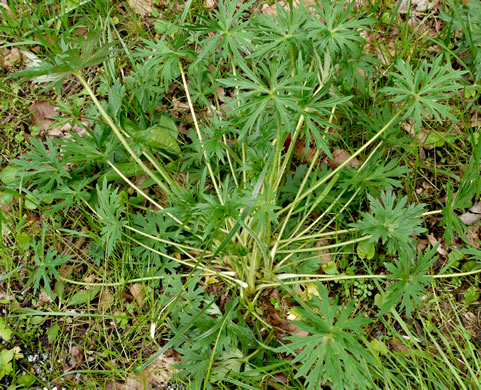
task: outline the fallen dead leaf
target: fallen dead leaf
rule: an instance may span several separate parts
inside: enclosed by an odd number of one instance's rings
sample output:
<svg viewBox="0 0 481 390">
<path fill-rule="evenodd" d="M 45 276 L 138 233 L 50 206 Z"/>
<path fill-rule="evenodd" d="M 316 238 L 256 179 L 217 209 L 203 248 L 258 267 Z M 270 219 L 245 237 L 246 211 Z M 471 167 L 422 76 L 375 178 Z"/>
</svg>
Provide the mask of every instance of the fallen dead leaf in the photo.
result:
<svg viewBox="0 0 481 390">
<path fill-rule="evenodd" d="M 78 366 L 77 365 L 82 363 L 84 359 L 84 355 L 83 350 L 81 347 L 77 346 L 73 346 L 70 350 L 71 358 L 72 356 L 72 361 L 74 362 L 74 366 Z"/>
<path fill-rule="evenodd" d="M 129 289 L 130 292 L 136 301 L 139 306 L 142 306 L 145 299 L 145 286 L 139 283 L 137 283 L 132 285 Z"/>
<path fill-rule="evenodd" d="M 11 49 L 10 49 L 8 53 L 4 58 L 3 62 L 3 66 L 6 68 L 11 68 L 21 64 L 22 60 L 22 55 L 19 50 L 19 49 L 15 47 Z"/>
<path fill-rule="evenodd" d="M 433 1 L 425 0 L 402 0 L 401 4 L 399 8 L 399 11 L 407 11 L 410 6 L 410 11 L 422 12 L 432 8 L 433 4 Z"/>
<path fill-rule="evenodd" d="M 481 201 L 480 201 L 471 208 L 470 211 L 474 213 L 481 214 Z"/>
<path fill-rule="evenodd" d="M 351 157 L 350 153 L 343 149 L 337 149 L 332 152 L 332 154 L 334 159 L 329 161 L 328 164 L 331 168 L 333 168 L 337 167 L 342 164 Z M 355 159 L 354 157 L 346 166 L 346 167 L 353 168 L 357 169 L 360 165 L 359 160 Z"/>
<path fill-rule="evenodd" d="M 223 103 L 225 102 L 225 92 L 224 88 L 220 87 L 217 87 L 216 91 L 216 95 L 220 102 Z"/>
<path fill-rule="evenodd" d="M 103 290 L 100 296 L 98 305 L 101 310 L 104 311 L 113 304 L 114 300 L 114 296 L 113 295 L 109 290 L 105 289 L 106 290 Z"/>
<path fill-rule="evenodd" d="M 132 10 L 136 13 L 143 17 L 152 13 L 153 9 L 153 1 L 151 0 L 129 0 L 128 3 Z"/>
<path fill-rule="evenodd" d="M 182 102 L 178 99 L 174 99 L 173 104 L 173 111 L 181 112 L 185 112 L 189 111 L 189 107 L 188 104 Z"/>
<path fill-rule="evenodd" d="M 437 245 L 438 245 L 439 241 L 435 238 L 433 234 L 427 234 L 427 238 L 428 238 L 430 244 L 434 247 Z M 448 254 L 448 253 L 440 244 L 437 249 L 437 253 L 443 256 L 447 256 Z"/>
<path fill-rule="evenodd" d="M 289 10 L 289 2 L 288 2 L 281 0 L 280 1 L 271 5 L 264 4 L 261 8 L 260 11 L 261 13 L 271 15 L 277 15 L 277 5 L 282 6 L 285 10 Z M 315 4 L 317 0 L 304 0 L 303 4 L 304 4 L 305 7 L 309 7 L 309 11 L 313 13 L 313 10 L 311 6 Z M 298 7 L 301 2 L 300 0 L 294 0 L 293 3 L 294 7 Z"/>
<path fill-rule="evenodd" d="M 108 390 L 136 390 L 136 388 L 128 385 L 112 381 L 111 381 L 107 383 L 105 389 Z"/>
<path fill-rule="evenodd" d="M 41 290 L 37 301 L 37 305 L 40 307 L 42 307 L 53 302 L 52 299 L 49 294 L 48 295 L 45 291 Z"/>
<path fill-rule="evenodd" d="M 322 265 L 327 265 L 331 259 L 332 258 L 330 253 L 329 250 L 323 249 L 321 249 L 317 251 L 317 252 L 322 261 L 321 262 Z M 328 241 L 326 240 L 319 240 L 315 243 L 314 247 L 322 247 L 328 245 Z"/>
<path fill-rule="evenodd" d="M 0 291 L 0 300 L 8 301 L 12 301 L 10 302 L 14 303 L 16 302 L 16 298 L 15 295 L 11 294 L 8 293 L 4 291 Z"/>
<path fill-rule="evenodd" d="M 417 246 L 417 250 L 422 252 L 426 249 L 429 242 L 428 240 L 422 239 L 418 239 Z"/>
<path fill-rule="evenodd" d="M 473 225 L 480 221 L 481 219 L 481 202 L 479 202 L 473 206 L 470 210 L 464 213 L 460 216 L 461 221 L 467 225 Z"/>
<path fill-rule="evenodd" d="M 160 355 L 146 370 L 138 374 L 132 375 L 127 378 L 125 385 L 125 389 L 132 390 L 140 390 L 153 388 L 152 384 L 158 384 L 166 385 L 177 371 L 173 366 L 179 364 L 178 360 L 172 357 L 168 357 L 165 355 Z"/>
<path fill-rule="evenodd" d="M 73 267 L 74 266 L 65 264 L 61 266 L 59 270 L 59 273 L 62 278 L 67 278 L 67 279 L 72 275 L 73 271 Z"/>
<path fill-rule="evenodd" d="M 43 135 L 50 127 L 54 122 L 53 118 L 58 116 L 57 108 L 50 103 L 46 101 L 37 101 L 30 106 L 30 110 L 32 114 L 33 118 L 33 123 L 40 128 L 40 135 Z M 50 129 L 51 131 L 56 130 L 54 129 Z"/>
<path fill-rule="evenodd" d="M 312 142 L 311 143 L 306 155 L 306 145 L 305 140 L 301 140 L 297 139 L 295 144 L 294 151 L 294 156 L 298 159 L 309 164 L 311 164 L 314 159 L 316 153 L 316 149 Z"/>
<path fill-rule="evenodd" d="M 468 226 L 468 232 L 466 236 L 466 237 L 471 246 L 478 249 L 481 244 L 480 237 L 481 224 L 476 224 L 474 225 Z"/>
<path fill-rule="evenodd" d="M 207 9 L 211 9 L 215 7 L 216 5 L 216 1 L 214 0 L 205 0 L 204 3 L 204 7 Z"/>
</svg>

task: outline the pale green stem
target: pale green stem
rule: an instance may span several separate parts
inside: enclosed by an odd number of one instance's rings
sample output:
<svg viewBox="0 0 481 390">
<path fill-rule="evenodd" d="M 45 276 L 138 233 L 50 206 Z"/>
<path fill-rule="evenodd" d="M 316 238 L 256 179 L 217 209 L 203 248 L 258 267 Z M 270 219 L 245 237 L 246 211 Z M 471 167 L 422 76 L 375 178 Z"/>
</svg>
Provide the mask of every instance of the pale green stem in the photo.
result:
<svg viewBox="0 0 481 390">
<path fill-rule="evenodd" d="M 308 248 L 305 247 L 310 243 L 308 242 L 304 242 L 295 250 L 292 251 L 280 261 L 276 264 L 275 270 L 281 268 L 289 259 L 291 257 L 300 251 L 309 252 Z M 325 250 L 326 246 L 322 247 L 314 247 L 312 251 L 313 252 L 320 251 L 318 250 L 323 250 L 322 254 L 328 254 Z M 362 236 L 361 241 L 367 238 L 363 237 Z M 343 246 L 342 242 L 339 246 Z M 367 236 L 368 239 L 372 236 Z M 287 245 L 283 245 L 284 248 Z M 356 229 L 351 229 L 354 230 Z M 329 232 L 332 233 L 334 232 Z"/>
<path fill-rule="evenodd" d="M 429 211 L 422 214 L 423 217 L 426 216 L 440 214 L 442 213 L 442 210 L 432 210 L 434 211 Z"/>
<path fill-rule="evenodd" d="M 129 284 L 140 283 L 158 280 L 161 280 L 167 277 L 166 275 L 158 275 L 160 276 L 155 276 L 136 278 L 134 279 L 122 280 L 118 282 L 105 282 L 103 283 L 85 282 L 76 281 L 60 276 L 58 278 L 63 281 L 70 284 L 83 286 L 96 287 L 116 287 L 123 286 Z M 207 276 L 211 276 L 213 272 L 204 272 L 200 275 Z M 188 274 L 179 274 L 179 276 L 184 277 L 190 276 Z M 231 275 L 234 275 L 233 271 Z"/>
<path fill-rule="evenodd" d="M 276 282 L 271 283 L 267 283 L 259 285 L 257 289 L 260 290 L 267 288 L 277 287 L 286 284 L 302 284 L 314 282 L 320 280 L 324 282 L 335 282 L 343 280 L 370 279 L 387 279 L 392 275 L 340 275 L 336 276 L 328 275 L 320 275 L 298 274 L 285 274 L 277 276 L 280 280 L 303 277 L 311 278 L 309 279 L 300 280 L 289 282 L 284 282 L 280 283 Z M 476 270 L 462 273 L 455 273 L 443 275 L 430 275 L 431 278 L 435 279 L 460 277 L 469 276 L 481 273 L 481 269 Z"/>
<path fill-rule="evenodd" d="M 241 146 L 241 157 L 243 166 L 245 166 L 246 162 L 246 154 L 245 141 L 242 141 Z M 234 58 L 234 57 L 231 52 L 230 54 L 232 66 L 232 68 L 233 76 L 236 77 L 237 75 L 235 63 Z M 243 169 L 242 172 L 242 177 L 244 188 L 245 188 L 247 181 L 247 173 L 245 169 Z M 236 85 L 235 90 L 235 96 L 239 95 L 238 94 L 238 88 Z"/>
<path fill-rule="evenodd" d="M 126 225 L 125 227 L 128 229 L 155 241 L 165 243 L 165 244 L 173 246 L 180 249 L 188 250 L 198 252 L 200 252 L 198 248 L 193 247 L 186 245 L 163 239 L 149 234 L 130 226 Z M 207 251 L 203 257 L 211 255 L 211 253 Z"/>
<path fill-rule="evenodd" d="M 244 288 L 248 288 L 247 283 L 229 276 L 230 272 L 219 271 L 213 270 L 202 265 L 198 264 L 192 264 L 188 262 L 180 260 L 174 257 L 167 255 L 166 254 L 154 249 L 131 237 L 130 238 L 132 241 L 148 250 L 161 256 L 177 262 L 183 265 L 187 266 L 191 268 L 199 268 L 208 273 L 219 276 L 219 277 L 224 278 L 231 281 Z M 196 260 L 198 259 L 193 259 Z"/>
<path fill-rule="evenodd" d="M 334 185 L 336 184 L 339 177 L 337 176 L 332 179 L 324 190 L 312 205 L 309 211 L 304 216 L 301 221 L 297 224 L 296 228 L 290 237 L 291 237 L 297 233 L 299 229 L 303 226 L 304 222 L 311 216 L 313 211 L 317 206 L 329 193 Z M 298 235 L 302 235 L 305 232 L 311 229 L 327 215 L 334 206 L 335 206 L 346 190 L 344 189 L 322 214 L 318 217 L 306 228 Z M 323 230 L 328 227 L 326 225 Z"/>
<path fill-rule="evenodd" d="M 274 190 L 276 192 L 281 182 L 288 165 L 290 161 L 295 148 L 295 144 L 299 135 L 302 125 L 304 121 L 304 115 L 301 115 L 296 126 L 295 132 L 291 138 L 291 142 L 285 156 L 284 155 L 284 160 L 280 170 L 279 172 L 278 179 L 275 185 Z"/>
<path fill-rule="evenodd" d="M 307 182 L 314 167 L 320 155 L 320 149 L 317 149 L 306 174 L 302 182 L 300 187 L 297 192 L 294 201 L 290 204 L 297 204 L 297 203 L 301 196 L 302 191 Z M 288 214 L 285 218 L 280 231 L 277 239 L 271 251 L 271 258 L 274 259 L 276 255 L 277 248 L 279 244 L 279 242 L 283 235 L 284 231 L 291 216 L 295 208 L 293 207 L 289 209 Z M 335 107 L 333 107 L 331 115 L 329 122 L 331 122 L 335 111 Z M 281 213 L 277 213 L 278 215 Z"/>
<path fill-rule="evenodd" d="M 305 236 L 300 236 L 290 239 L 288 239 L 280 240 L 280 243 L 284 243 L 288 242 L 291 243 L 297 241 L 323 238 L 351 232 L 357 230 L 354 228 L 350 228 L 352 229 L 347 229 L 335 231 L 316 234 Z"/>
<path fill-rule="evenodd" d="M 164 210 L 164 207 L 154 200 L 138 187 L 121 172 L 111 161 L 108 161 L 108 163 L 121 178 L 138 193 L 143 197 L 150 202 L 160 210 Z M 166 214 L 179 224 L 182 224 L 180 220 L 170 213 L 167 212 Z"/>
<path fill-rule="evenodd" d="M 467 272 L 459 273 L 444 274 L 440 275 L 436 275 L 430 276 L 435 279 L 450 278 L 461 277 L 473 275 L 480 273 L 481 273 L 481 269 L 477 269 L 477 270 Z"/>
<path fill-rule="evenodd" d="M 229 150 L 226 148 L 227 149 L 227 153 L 226 153 L 230 170 L 231 170 L 232 176 L 235 183 L 236 187 L 239 187 L 239 185 L 233 165 Z M 224 144 L 227 145 L 227 139 L 224 133 L 223 138 Z"/>
<path fill-rule="evenodd" d="M 281 214 L 292 209 L 296 207 L 298 203 L 312 193 L 327 181 L 337 174 L 347 165 L 354 159 L 358 156 L 374 142 L 378 138 L 391 126 L 400 115 L 402 111 L 398 111 L 381 130 L 377 133 L 367 142 L 352 155 L 341 164 L 334 170 L 329 174 L 325 176 L 313 186 L 303 194 L 297 198 L 290 204 L 283 209 L 278 212 L 278 214 Z"/>
<path fill-rule="evenodd" d="M 97 98 L 94 92 L 88 83 L 80 73 L 76 71 L 75 75 L 82 85 L 87 91 L 95 105 L 104 119 L 111 128 L 116 136 L 131 156 L 135 161 L 154 181 L 161 188 L 166 192 L 169 193 L 169 190 L 157 177 L 143 162 L 136 154 L 130 146 L 117 125 L 113 121 L 104 109 Z M 169 176 L 162 170 L 158 171 L 164 178 Z"/>
<path fill-rule="evenodd" d="M 151 155 L 151 153 L 146 150 L 142 150 L 143 155 L 145 156 L 158 171 L 162 173 L 163 169 L 156 159 Z M 171 187 L 176 189 L 181 193 L 185 192 L 183 188 L 174 180 L 170 177 L 168 176 L 164 176 L 164 179 L 168 182 Z"/>
<path fill-rule="evenodd" d="M 281 227 L 281 229 L 278 235 L 278 238 L 274 244 L 274 245 L 271 251 L 271 257 L 274 259 L 276 255 L 278 245 L 281 238 L 283 234 L 289 220 L 294 209 L 290 208 L 288 213 Z M 302 182 L 298 192 L 297 193 L 295 199 L 293 203 L 299 198 L 300 194 L 300 193 L 307 182 L 308 179 L 316 161 L 320 154 L 319 150 L 317 150 L 314 157 Z"/>
<path fill-rule="evenodd" d="M 305 248 L 300 248 L 284 250 L 280 250 L 276 253 L 282 254 L 280 253 L 300 253 L 320 251 L 339 247 L 345 246 L 370 239 L 372 237 L 371 235 L 367 235 L 356 239 L 345 241 L 335 244 L 333 244 L 325 246 Z"/>
<path fill-rule="evenodd" d="M 247 294 L 250 295 L 256 287 L 256 282 L 257 278 L 256 276 L 257 270 L 259 263 L 259 257 L 258 250 L 257 246 L 254 246 L 251 253 L 248 257 L 249 264 L 249 268 L 247 271 L 247 281 L 248 289 Z"/>
<path fill-rule="evenodd" d="M 335 215 L 325 224 L 324 225 L 319 231 L 321 233 L 330 226 L 331 222 L 332 223 L 339 217 L 350 204 L 356 197 L 360 190 L 361 189 L 357 189 L 356 191 L 351 197 Z"/>
<path fill-rule="evenodd" d="M 180 61 L 178 62 L 182 80 L 188 103 L 192 116 L 194 122 L 194 126 L 198 137 L 201 144 L 203 148 L 203 139 L 197 119 L 197 118 L 192 102 L 187 82 L 184 70 Z M 204 148 L 203 153 L 207 168 L 220 203 L 222 205 L 224 204 L 219 187 L 218 188 L 217 180 L 214 173 L 206 152 Z"/>
</svg>

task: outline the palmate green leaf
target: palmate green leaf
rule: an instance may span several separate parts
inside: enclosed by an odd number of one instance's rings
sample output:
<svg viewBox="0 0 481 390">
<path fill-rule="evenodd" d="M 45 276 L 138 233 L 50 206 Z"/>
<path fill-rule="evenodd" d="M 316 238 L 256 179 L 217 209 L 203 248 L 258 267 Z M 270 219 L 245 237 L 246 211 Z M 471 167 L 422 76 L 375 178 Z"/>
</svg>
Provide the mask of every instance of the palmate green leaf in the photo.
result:
<svg viewBox="0 0 481 390">
<path fill-rule="evenodd" d="M 458 210 L 462 212 L 464 211 L 472 205 L 471 199 L 476 194 L 477 184 L 475 181 L 467 182 L 463 180 L 461 185 L 456 193 L 454 193 L 454 189 L 451 183 L 448 183 L 447 188 L 446 203 L 442 210 L 442 216 L 440 224 L 441 226 L 445 226 L 445 231 L 443 237 L 449 242 L 453 242 L 458 234 L 462 239 L 466 240 L 466 233 L 467 227 L 455 211 Z"/>
<path fill-rule="evenodd" d="M 118 187 L 114 191 L 111 184 L 109 186 L 104 178 L 101 188 L 98 183 L 96 187 L 98 201 L 95 209 L 100 219 L 101 224 L 103 225 L 101 237 L 101 241 L 108 257 L 109 257 L 120 240 L 123 227 L 126 222 L 122 215 L 124 211 L 124 206 L 122 205 L 120 197 L 118 193 Z"/>
<path fill-rule="evenodd" d="M 302 98 L 299 102 L 304 118 L 304 127 L 300 137 L 306 142 L 306 154 L 309 149 L 311 140 L 313 139 L 317 148 L 319 148 L 331 158 L 333 158 L 328 144 L 329 136 L 327 129 L 336 127 L 328 121 L 334 107 L 338 110 L 346 104 L 351 98 L 350 96 L 338 97 L 328 97 L 328 88 L 325 87 L 314 96 L 313 89 L 302 91 Z"/>
<path fill-rule="evenodd" d="M 366 366 L 370 360 L 369 354 L 358 341 L 364 334 L 363 327 L 371 321 L 360 314 L 351 319 L 354 308 L 353 302 L 348 307 L 338 306 L 336 301 L 329 299 L 327 289 L 318 282 L 318 289 L 320 297 L 313 296 L 309 304 L 313 308 L 308 310 L 302 307 L 296 307 L 296 311 L 301 315 L 302 321 L 295 322 L 298 327 L 310 334 L 306 336 L 294 335 L 284 338 L 291 342 L 275 349 L 279 352 L 289 353 L 295 357 L 292 363 L 299 363 L 295 378 L 305 377 L 307 390 L 319 389 L 325 384 L 337 389 L 366 388 L 368 383 Z"/>
<path fill-rule="evenodd" d="M 381 156 L 378 156 L 371 159 L 368 164 L 361 169 L 357 170 L 352 168 L 346 168 L 346 177 L 344 180 L 345 184 L 350 186 L 351 190 L 361 189 L 363 191 L 367 191 L 372 195 L 376 193 L 380 190 L 391 190 L 396 187 L 401 189 L 402 185 L 399 179 L 403 178 L 408 171 L 407 167 L 399 166 L 399 160 L 395 159 L 391 160 L 385 166 L 381 160 Z"/>
<path fill-rule="evenodd" d="M 385 263 L 386 268 L 390 273 L 387 277 L 394 281 L 387 289 L 381 305 L 380 316 L 391 310 L 395 305 L 400 304 L 400 310 L 405 309 L 408 317 L 410 317 L 415 307 L 422 305 L 422 298 L 426 287 L 432 283 L 433 279 L 426 274 L 438 257 L 435 257 L 437 246 L 428 250 L 423 254 L 419 255 L 416 262 L 415 256 L 411 256 L 406 252 L 402 252 L 394 264 L 389 264 Z"/>
<path fill-rule="evenodd" d="M 187 25 L 186 28 L 193 31 L 197 31 L 209 36 L 200 42 L 202 49 L 195 63 L 195 66 L 205 59 L 210 59 L 212 63 L 217 63 L 216 58 L 220 57 L 226 59 L 233 55 L 235 62 L 244 62 L 242 54 L 247 54 L 254 36 L 248 28 L 250 22 L 249 18 L 244 18 L 248 9 L 255 1 L 253 0 L 241 3 L 235 0 L 220 0 L 217 9 L 210 13 L 208 18 L 201 17 L 203 24 Z"/>
<path fill-rule="evenodd" d="M 245 76 L 237 76 L 218 80 L 221 85 L 228 87 L 238 88 L 244 91 L 239 93 L 236 98 L 232 101 L 233 113 L 241 115 L 245 118 L 244 123 L 240 131 L 240 139 L 243 139 L 255 126 L 260 124 L 265 117 L 265 114 L 274 115 L 286 126 L 292 123 L 291 117 L 293 113 L 300 113 L 300 109 L 297 103 L 298 99 L 297 95 L 302 91 L 311 89 L 303 86 L 302 81 L 308 76 L 304 75 L 292 76 L 289 71 L 289 63 L 284 61 L 279 63 L 277 62 L 271 62 L 268 66 L 262 63 L 258 64 L 254 71 L 243 65 L 240 66 Z"/>
<path fill-rule="evenodd" d="M 185 58 L 193 61 L 196 57 L 195 52 L 188 48 L 184 47 L 184 36 L 179 36 L 177 40 L 172 42 L 165 37 L 153 41 L 144 39 L 142 48 L 139 48 L 133 55 L 134 58 L 146 58 L 145 62 L 141 65 L 143 73 L 154 73 L 160 76 L 164 92 L 167 91 L 173 80 L 177 79 L 180 75 L 180 70 L 181 60 Z"/>
<path fill-rule="evenodd" d="M 464 173 L 456 192 L 452 184 L 448 182 L 447 187 L 446 203 L 442 211 L 441 226 L 445 226 L 444 238 L 449 242 L 453 242 L 457 236 L 467 242 L 466 233 L 467 227 L 456 212 L 463 212 L 472 206 L 474 200 L 481 191 L 481 177 L 479 169 L 481 161 L 481 141 L 473 139 L 471 143 L 472 147 L 469 163 L 464 168 Z"/>
<path fill-rule="evenodd" d="M 377 243 L 380 239 L 384 245 L 387 243 L 387 249 L 388 253 L 393 254 L 397 252 L 413 252 L 417 241 L 411 236 L 427 231 L 420 226 L 423 222 L 422 215 L 424 211 L 424 204 L 406 206 L 407 200 L 407 196 L 397 200 L 396 195 L 389 191 L 380 193 L 382 198 L 376 199 L 370 195 L 367 195 L 371 205 L 371 211 L 361 213 L 362 219 L 355 223 L 351 223 L 350 226 L 357 228 L 363 233 L 372 235 L 370 242 Z"/>
<path fill-rule="evenodd" d="M 35 244 L 35 264 L 36 268 L 32 276 L 33 281 L 34 293 L 36 293 L 40 287 L 40 282 L 43 281 L 44 287 L 49 296 L 53 298 L 54 294 L 50 286 L 51 278 L 55 279 L 59 277 L 59 274 L 56 268 L 63 265 L 70 260 L 71 256 L 62 256 L 55 250 L 49 247 L 46 253 L 43 253 L 43 249 L 40 243 Z"/>
<path fill-rule="evenodd" d="M 406 111 L 402 119 L 412 117 L 417 130 L 421 127 L 422 120 L 434 119 L 439 122 L 446 118 L 452 120 L 456 119 L 450 111 L 450 107 L 441 102 L 449 98 L 463 86 L 460 83 L 461 77 L 465 72 L 453 70 L 448 63 L 441 66 L 442 56 L 440 56 L 431 64 L 424 60 L 418 70 L 414 71 L 410 63 L 399 60 L 396 64 L 396 69 L 399 73 L 390 73 L 394 81 L 394 86 L 390 87 L 386 87 L 380 90 L 388 96 L 392 96 L 391 101 L 396 104 L 402 104 Z"/>
<path fill-rule="evenodd" d="M 139 230 L 146 234 L 175 242 L 181 241 L 183 236 L 180 232 L 176 222 L 159 212 L 148 211 L 145 215 L 135 214 L 132 219 L 134 226 Z M 164 260 L 159 254 L 139 245 L 132 249 L 133 255 L 141 260 L 147 265 L 164 265 L 173 272 L 180 263 Z M 135 237 L 138 241 L 155 250 L 162 253 L 168 253 L 169 246 L 162 242 L 136 233 Z"/>
<path fill-rule="evenodd" d="M 257 32 L 256 41 L 258 44 L 248 57 L 261 60 L 265 57 L 271 58 L 275 57 L 286 58 L 290 56 L 292 60 L 296 58 L 299 51 L 305 53 L 312 52 L 312 42 L 308 39 L 308 35 L 305 26 L 308 14 L 303 1 L 292 9 L 286 9 L 279 4 L 276 5 L 277 16 L 261 13 L 254 18 L 255 27 Z"/>
<path fill-rule="evenodd" d="M 23 82 L 34 79 L 38 82 L 44 82 L 49 83 L 59 89 L 64 78 L 69 75 L 80 71 L 85 68 L 97 65 L 105 61 L 112 52 L 115 42 L 105 43 L 98 48 L 101 34 L 91 31 L 85 39 L 81 35 L 69 45 L 62 42 L 60 46 L 63 51 L 51 58 L 47 61 L 38 59 L 34 54 L 27 55 L 31 60 L 30 64 L 26 69 L 8 76 L 8 78 L 21 78 Z"/>
<path fill-rule="evenodd" d="M 366 30 L 368 26 L 372 24 L 371 20 L 367 18 L 361 18 L 353 10 L 354 2 L 350 2 L 337 0 L 333 1 L 329 0 L 321 0 L 314 6 L 316 15 L 311 15 L 307 24 L 308 35 L 322 56 L 327 48 L 332 58 L 336 58 L 339 54 L 346 57 L 358 55 L 361 49 L 361 44 L 365 40 L 360 36 L 361 31 Z"/>
<path fill-rule="evenodd" d="M 11 183 L 12 185 L 16 184 L 19 178 L 22 178 L 23 183 L 27 185 L 27 188 L 35 187 L 42 188 L 42 192 L 48 192 L 59 186 L 65 185 L 71 178 L 71 173 L 65 168 L 66 162 L 62 157 L 61 148 L 58 144 L 59 142 L 48 137 L 46 139 L 46 147 L 43 142 L 31 137 L 29 141 L 31 144 L 32 151 L 12 161 L 15 167 L 19 167 L 16 176 L 16 180 Z"/>
</svg>

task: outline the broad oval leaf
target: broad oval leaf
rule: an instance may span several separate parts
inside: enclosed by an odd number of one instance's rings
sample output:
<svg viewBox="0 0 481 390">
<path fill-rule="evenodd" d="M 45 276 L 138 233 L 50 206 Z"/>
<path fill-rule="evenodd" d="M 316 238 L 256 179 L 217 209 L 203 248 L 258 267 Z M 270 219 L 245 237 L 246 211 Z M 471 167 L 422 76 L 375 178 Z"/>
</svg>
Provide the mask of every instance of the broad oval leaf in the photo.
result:
<svg viewBox="0 0 481 390">
<path fill-rule="evenodd" d="M 178 133 L 178 129 L 176 124 L 174 120 L 170 117 L 166 115 L 161 115 L 159 121 L 158 119 L 157 127 L 163 128 L 169 131 L 169 133 L 173 136 L 171 137 L 177 138 Z"/>
<path fill-rule="evenodd" d="M 76 293 L 69 301 L 67 306 L 74 306 L 89 303 L 96 297 L 100 290 L 100 287 L 93 287 L 93 288 L 86 290 L 82 290 Z"/>
<path fill-rule="evenodd" d="M 136 176 L 144 173 L 143 169 L 135 162 L 131 162 L 127 163 L 118 164 L 116 167 L 124 176 L 129 177 Z M 111 168 L 99 179 L 103 180 L 105 178 L 108 182 L 121 179 L 120 175 L 112 168 Z"/>
<path fill-rule="evenodd" d="M 147 130 L 147 134 L 145 139 L 150 146 L 154 149 L 161 149 L 175 154 L 179 154 L 181 150 L 176 138 L 172 134 L 172 130 L 164 127 L 157 126 L 153 126 Z"/>
</svg>

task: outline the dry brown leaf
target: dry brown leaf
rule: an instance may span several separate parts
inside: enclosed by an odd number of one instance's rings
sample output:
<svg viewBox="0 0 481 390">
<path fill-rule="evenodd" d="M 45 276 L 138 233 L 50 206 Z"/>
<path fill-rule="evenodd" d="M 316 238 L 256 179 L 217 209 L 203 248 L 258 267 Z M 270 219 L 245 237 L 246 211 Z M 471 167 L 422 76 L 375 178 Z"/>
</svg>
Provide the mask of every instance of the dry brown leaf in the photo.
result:
<svg viewBox="0 0 481 390">
<path fill-rule="evenodd" d="M 327 265 L 331 259 L 332 258 L 330 254 L 329 250 L 323 249 L 321 249 L 317 251 L 317 252 L 322 261 L 321 262 L 322 265 Z M 325 240 L 319 240 L 315 243 L 315 247 L 322 247 L 328 245 L 328 241 L 324 239 Z"/>
<path fill-rule="evenodd" d="M 342 164 L 351 157 L 350 153 L 343 149 L 337 149 L 332 152 L 332 154 L 334 159 L 329 161 L 328 164 L 331 168 L 334 168 Z M 354 157 L 346 166 L 346 167 L 353 168 L 357 169 L 360 165 L 359 160 L 355 159 Z"/>
<path fill-rule="evenodd" d="M 105 389 L 108 390 L 136 390 L 136 389 L 130 386 L 125 385 L 127 384 L 123 384 L 113 381 L 111 381 L 107 383 Z"/>
<path fill-rule="evenodd" d="M 136 301 L 139 306 L 142 306 L 145 299 L 145 286 L 139 283 L 137 283 L 132 285 L 129 289 L 130 292 Z"/>
<path fill-rule="evenodd" d="M 22 55 L 19 50 L 19 49 L 15 47 L 11 49 L 10 49 L 8 53 L 4 58 L 3 63 L 4 68 L 9 68 L 14 67 L 22 63 Z"/>
<path fill-rule="evenodd" d="M 143 17 L 152 13 L 153 9 L 153 1 L 151 0 L 129 0 L 128 3 L 130 7 L 131 7 L 133 11 Z"/>
<path fill-rule="evenodd" d="M 439 242 L 434 236 L 433 234 L 428 234 L 427 237 L 432 247 L 436 246 Z M 437 253 L 438 253 L 443 256 L 447 256 L 448 254 L 448 253 L 445 249 L 444 250 L 440 244 L 437 249 Z"/>
<path fill-rule="evenodd" d="M 65 264 L 61 266 L 59 270 L 59 273 L 62 278 L 67 278 L 67 279 L 72 275 L 73 271 L 73 266 L 71 265 Z"/>
<path fill-rule="evenodd" d="M 260 10 L 261 13 L 266 14 L 273 15 L 277 15 L 277 4 L 286 10 L 289 10 L 289 2 L 281 0 L 277 3 L 275 3 L 271 5 L 264 4 Z M 309 7 L 309 10 L 311 13 L 315 11 L 313 9 L 311 6 L 316 4 L 316 0 L 304 0 L 303 4 L 304 4 L 305 7 Z M 294 7 L 298 7 L 301 2 L 301 0 L 294 0 L 293 3 Z"/>
<path fill-rule="evenodd" d="M 216 1 L 214 0 L 205 0 L 204 3 L 204 7 L 207 9 L 211 9 L 215 7 L 216 5 Z"/>
<path fill-rule="evenodd" d="M 410 11 L 421 12 L 425 11 L 433 7 L 434 3 L 433 1 L 425 0 L 402 0 L 401 4 L 399 8 L 399 11 L 407 11 L 410 6 Z"/>
<path fill-rule="evenodd" d="M 74 362 L 74 366 L 78 366 L 77 365 L 82 363 L 84 359 L 84 355 L 83 350 L 81 347 L 77 346 L 73 346 L 70 350 L 71 358 L 72 356 L 72 361 Z"/>
<path fill-rule="evenodd" d="M 260 12 L 263 14 L 273 15 L 277 15 L 277 13 L 276 4 L 268 5 L 269 4 L 264 4 L 261 8 Z M 285 6 L 283 1 L 282 1 L 278 3 L 282 6 Z"/>
<path fill-rule="evenodd" d="M 300 140 L 298 139 L 295 144 L 294 151 L 294 156 L 300 160 L 309 164 L 311 164 L 314 159 L 314 157 L 316 153 L 316 149 L 312 142 L 311 143 L 306 155 L 306 144 L 304 140 Z"/>
<path fill-rule="evenodd" d="M 460 217 L 461 221 L 467 225 L 472 225 L 477 223 L 481 218 L 481 214 L 477 214 L 469 212 L 464 212 Z"/>
<path fill-rule="evenodd" d="M 174 99 L 173 104 L 173 111 L 181 112 L 185 112 L 189 111 L 189 107 L 188 104 L 184 103 L 178 99 Z"/>
<path fill-rule="evenodd" d="M 480 201 L 471 208 L 470 211 L 474 213 L 481 214 L 481 201 Z"/>
<path fill-rule="evenodd" d="M 129 376 L 126 381 L 125 385 L 128 386 L 124 389 L 133 390 L 140 390 L 152 388 L 154 387 L 151 385 L 167 384 L 169 381 L 177 371 L 173 366 L 179 364 L 179 361 L 172 357 L 168 357 L 165 355 L 160 355 L 144 372 Z"/>
<path fill-rule="evenodd" d="M 54 121 L 53 118 L 58 116 L 57 108 L 50 103 L 46 101 L 37 101 L 30 106 L 30 110 L 32 114 L 34 124 L 40 128 L 40 133 L 42 136 L 44 132 L 47 131 Z M 54 130 L 53 128 L 49 130 Z"/>
<path fill-rule="evenodd" d="M 466 237 L 468 241 L 474 248 L 478 248 L 481 244 L 480 237 L 481 224 L 476 224 L 474 225 L 468 226 L 468 233 Z"/>
<path fill-rule="evenodd" d="M 104 290 L 103 290 L 100 296 L 98 305 L 101 310 L 104 311 L 112 305 L 114 301 L 114 297 L 112 293 L 108 290 L 106 289 Z"/>
<path fill-rule="evenodd" d="M 42 290 L 41 290 L 38 297 L 37 304 L 40 307 L 42 307 L 53 302 L 53 301 L 49 294 Z"/>
<path fill-rule="evenodd" d="M 4 291 L 0 291 L 0 300 L 7 301 L 12 301 L 10 302 L 14 303 L 16 302 L 16 298 L 15 295 L 9 293 Z"/>
<path fill-rule="evenodd" d="M 83 282 L 87 283 L 91 283 L 95 281 L 96 276 L 95 274 L 91 274 L 83 278 Z"/>
<path fill-rule="evenodd" d="M 220 87 L 217 87 L 216 91 L 216 95 L 220 102 L 223 103 L 225 102 L 225 92 L 224 88 Z"/>
<path fill-rule="evenodd" d="M 464 213 L 460 216 L 461 221 L 467 225 L 473 225 L 480 221 L 481 219 L 481 202 L 479 202 L 473 206 L 470 210 Z"/>
</svg>

